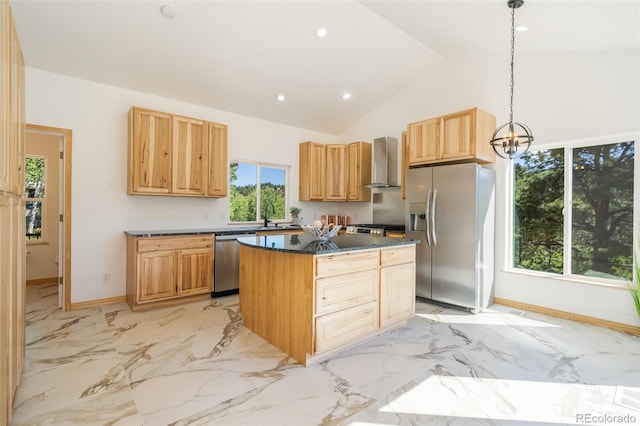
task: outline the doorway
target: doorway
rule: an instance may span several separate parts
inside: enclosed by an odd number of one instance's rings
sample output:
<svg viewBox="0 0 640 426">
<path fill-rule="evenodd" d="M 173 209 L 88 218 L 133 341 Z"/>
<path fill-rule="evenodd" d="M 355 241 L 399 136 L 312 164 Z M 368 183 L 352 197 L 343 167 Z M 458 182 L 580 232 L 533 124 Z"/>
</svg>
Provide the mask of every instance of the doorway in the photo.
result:
<svg viewBox="0 0 640 426">
<path fill-rule="evenodd" d="M 71 307 L 71 175 L 71 152 L 72 130 L 32 124 L 26 124 L 25 147 L 25 178 L 27 185 L 25 196 L 26 231 L 27 245 L 25 262 L 27 269 L 27 285 L 32 284 L 58 283 L 59 307 L 66 311 Z"/>
</svg>

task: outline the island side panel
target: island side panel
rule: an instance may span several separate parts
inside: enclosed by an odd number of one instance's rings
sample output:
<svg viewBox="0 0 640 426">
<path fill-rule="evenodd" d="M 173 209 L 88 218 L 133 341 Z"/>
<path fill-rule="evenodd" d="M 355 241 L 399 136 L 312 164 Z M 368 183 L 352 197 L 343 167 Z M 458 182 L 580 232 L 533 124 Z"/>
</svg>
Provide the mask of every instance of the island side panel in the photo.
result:
<svg viewBox="0 0 640 426">
<path fill-rule="evenodd" d="M 239 304 L 245 326 L 305 366 L 307 353 L 312 353 L 312 317 L 313 295 L 313 256 L 253 248 L 240 245 Z"/>
</svg>

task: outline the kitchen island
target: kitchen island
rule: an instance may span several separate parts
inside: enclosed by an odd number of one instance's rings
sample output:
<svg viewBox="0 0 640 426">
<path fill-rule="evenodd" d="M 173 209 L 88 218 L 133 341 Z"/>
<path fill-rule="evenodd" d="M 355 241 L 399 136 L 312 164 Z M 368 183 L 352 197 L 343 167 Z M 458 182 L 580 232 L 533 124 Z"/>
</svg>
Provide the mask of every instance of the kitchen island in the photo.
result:
<svg viewBox="0 0 640 426">
<path fill-rule="evenodd" d="M 404 324 L 415 313 L 415 245 L 417 241 L 353 234 L 337 235 L 326 242 L 315 241 L 307 235 L 275 235 L 239 238 L 240 248 L 240 308 L 245 326 L 302 364 L 320 361 L 340 351 Z"/>
</svg>

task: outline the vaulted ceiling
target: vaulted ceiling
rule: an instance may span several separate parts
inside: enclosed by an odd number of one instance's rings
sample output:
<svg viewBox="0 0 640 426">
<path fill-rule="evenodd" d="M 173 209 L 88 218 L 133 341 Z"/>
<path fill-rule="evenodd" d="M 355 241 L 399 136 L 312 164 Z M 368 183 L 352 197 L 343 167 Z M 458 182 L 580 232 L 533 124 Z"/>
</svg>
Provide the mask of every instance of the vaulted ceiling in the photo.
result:
<svg viewBox="0 0 640 426">
<path fill-rule="evenodd" d="M 303 128 L 337 134 L 374 109 L 408 83 L 441 62 L 467 55 L 502 55 L 506 60 L 509 51 L 511 10 L 505 0 L 379 1 L 189 1 L 185 0 L 145 1 L 86 0 L 82 1 L 35 0 L 11 0 L 11 4 L 27 66 L 84 79 L 122 87 Z M 516 13 L 516 25 L 527 25 L 530 31 L 516 34 L 517 55 L 611 49 L 640 49 L 640 1 L 592 1 L 528 0 Z M 169 18 L 160 13 L 163 5 L 171 5 L 174 16 Z M 325 27 L 329 33 L 323 38 L 316 37 L 316 29 Z M 275 99 L 280 92 L 287 97 L 282 103 Z M 347 100 L 341 98 L 346 90 L 353 96 Z"/>
</svg>

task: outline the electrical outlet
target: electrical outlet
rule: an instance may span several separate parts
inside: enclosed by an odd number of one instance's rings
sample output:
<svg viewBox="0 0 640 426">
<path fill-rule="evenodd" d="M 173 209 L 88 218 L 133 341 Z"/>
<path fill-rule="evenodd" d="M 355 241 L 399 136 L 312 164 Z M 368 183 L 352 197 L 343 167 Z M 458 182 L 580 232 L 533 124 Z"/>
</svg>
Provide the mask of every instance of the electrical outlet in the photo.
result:
<svg viewBox="0 0 640 426">
<path fill-rule="evenodd" d="M 104 272 L 102 275 L 102 282 L 103 284 L 107 284 L 110 283 L 110 273 L 108 272 Z"/>
<path fill-rule="evenodd" d="M 209 216 L 207 211 L 203 211 L 202 214 L 202 219 L 206 221 L 207 220 L 209 220 Z"/>
</svg>

